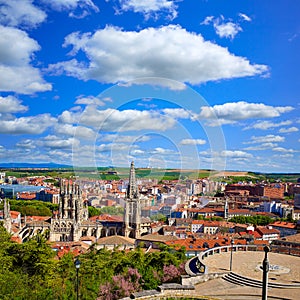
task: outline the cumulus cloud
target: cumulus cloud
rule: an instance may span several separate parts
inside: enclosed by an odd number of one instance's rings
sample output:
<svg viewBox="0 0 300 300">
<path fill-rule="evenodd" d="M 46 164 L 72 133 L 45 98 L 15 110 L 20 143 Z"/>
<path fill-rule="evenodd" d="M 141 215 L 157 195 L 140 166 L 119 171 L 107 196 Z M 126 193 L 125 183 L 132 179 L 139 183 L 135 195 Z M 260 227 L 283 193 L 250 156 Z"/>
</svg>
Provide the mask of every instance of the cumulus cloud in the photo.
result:
<svg viewBox="0 0 300 300">
<path fill-rule="evenodd" d="M 163 109 L 163 111 L 166 115 L 170 117 L 175 118 L 187 119 L 191 117 L 192 112 L 187 111 L 187 110 L 180 108 L 165 108 L 167 109 Z"/>
<path fill-rule="evenodd" d="M 233 124 L 237 122 L 235 120 L 231 120 L 219 118 L 214 118 L 216 119 L 210 119 L 206 120 L 206 125 L 210 127 L 216 127 L 224 125 Z"/>
<path fill-rule="evenodd" d="M 243 120 L 255 118 L 268 118 L 277 117 L 286 112 L 293 110 L 291 106 L 279 107 L 269 106 L 262 103 L 250 103 L 243 101 L 239 101 L 241 102 L 236 102 L 226 103 L 222 105 L 216 105 L 212 107 L 206 106 L 201 107 L 201 111 L 199 115 L 199 119 L 215 119 L 215 118 L 233 121 Z"/>
<path fill-rule="evenodd" d="M 84 80 L 93 79 L 107 83 L 126 82 L 136 78 L 147 77 L 159 77 L 172 79 L 182 82 L 188 82 L 192 84 L 198 84 L 209 81 L 249 76 L 264 75 L 269 71 L 267 65 L 252 64 L 245 58 L 233 55 L 225 48 L 204 40 L 201 35 L 189 32 L 179 26 L 170 25 L 159 28 L 147 28 L 140 31 L 124 31 L 118 28 L 109 26 L 92 34 L 75 32 L 66 37 L 64 46 L 72 46 L 71 55 L 76 55 L 79 50 L 83 51 L 90 60 L 88 65 L 75 59 L 48 66 L 49 70 L 56 74 L 64 73 Z"/>
<path fill-rule="evenodd" d="M 80 143 L 81 142 L 77 139 L 72 137 L 73 138 L 62 139 L 54 135 L 49 135 L 44 138 L 36 142 L 39 146 L 48 148 L 53 149 L 71 149 L 74 147 L 78 147 Z"/>
<path fill-rule="evenodd" d="M 30 139 L 25 139 L 27 140 L 23 140 L 17 143 L 16 146 L 17 147 L 28 149 L 35 149 L 36 147 L 36 143 L 35 141 Z"/>
<path fill-rule="evenodd" d="M 175 154 L 176 152 L 173 150 L 159 147 L 155 147 L 157 148 L 153 148 L 155 149 L 148 151 L 152 154 L 167 155 L 171 154 Z"/>
<path fill-rule="evenodd" d="M 10 96 L 4 97 L 0 96 L 0 113 L 9 113 L 26 112 L 28 109 L 28 107 L 21 104 L 21 101 L 14 97 L 15 96 Z"/>
<path fill-rule="evenodd" d="M 213 25 L 213 26 L 217 35 L 221 38 L 227 38 L 234 39 L 237 34 L 243 30 L 239 23 L 241 23 L 238 21 L 246 21 L 250 22 L 251 20 L 252 19 L 245 14 L 241 13 L 238 14 L 240 20 L 235 22 L 231 19 L 226 19 L 222 14 L 220 17 L 208 16 L 204 19 L 205 20 L 199 24 L 204 25 L 214 24 Z"/>
<path fill-rule="evenodd" d="M 233 39 L 242 29 L 239 25 L 232 22 L 227 22 L 223 23 L 215 22 L 214 25 L 215 30 L 217 35 L 222 38 L 224 37 L 227 38 Z"/>
<path fill-rule="evenodd" d="M 96 130 L 105 131 L 117 131 L 121 132 L 126 131 L 132 131 L 148 129 L 164 131 L 173 127 L 175 123 L 175 119 L 172 118 L 155 111 L 149 111 L 127 110 L 121 111 L 113 109 L 98 110 L 91 106 L 87 106 L 81 114 L 73 113 L 65 110 L 59 118 L 60 121 L 64 123 L 75 123 L 77 122 L 82 125 L 89 126 L 93 126 Z"/>
<path fill-rule="evenodd" d="M 285 133 L 298 132 L 299 130 L 298 128 L 293 126 L 294 127 L 285 128 L 281 128 L 279 131 L 279 133 Z"/>
<path fill-rule="evenodd" d="M 56 121 L 56 119 L 52 117 L 48 114 L 43 114 L 41 115 L 26 117 L 17 118 L 13 120 L 0 120 L 0 133 L 7 134 L 39 134 L 43 133 L 46 129 L 52 126 Z"/>
<path fill-rule="evenodd" d="M 95 139 L 96 135 L 96 133 L 90 128 L 82 126 L 76 126 L 69 124 L 62 124 L 58 123 L 60 124 L 55 125 L 54 129 L 56 133 L 64 136 L 72 136 L 77 138 L 80 139 L 90 140 Z"/>
<path fill-rule="evenodd" d="M 181 140 L 180 144 L 185 145 L 202 145 L 206 144 L 206 141 L 202 139 L 185 139 Z"/>
<path fill-rule="evenodd" d="M 244 148 L 244 150 L 248 150 L 259 151 L 264 150 L 271 149 L 278 146 L 276 145 L 278 144 L 270 142 L 268 143 L 263 143 L 260 145 L 251 146 L 246 148 Z"/>
<path fill-rule="evenodd" d="M 99 106 L 104 106 L 105 104 L 105 102 L 96 97 L 92 96 L 79 96 L 75 102 L 75 104 L 94 105 Z"/>
<path fill-rule="evenodd" d="M 245 143 L 246 144 L 264 143 L 273 143 L 284 142 L 285 140 L 285 138 L 281 136 L 277 135 L 267 135 L 265 136 L 252 136 L 250 139 L 250 141 Z"/>
<path fill-rule="evenodd" d="M 246 127 L 245 129 L 256 129 L 267 130 L 272 128 L 276 128 L 277 127 L 290 125 L 293 122 L 286 120 L 288 121 L 283 121 L 276 123 L 268 121 L 260 121 L 251 126 Z"/>
<path fill-rule="evenodd" d="M 52 9 L 59 11 L 68 11 L 70 17 L 79 18 L 83 18 L 91 13 L 91 11 L 98 12 L 99 12 L 99 8 L 96 6 L 92 0 L 58 0 L 52 1 L 46 0 L 42 0 L 45 4 L 51 6 Z"/>
<path fill-rule="evenodd" d="M 33 0 L 0 0 L 0 23 L 7 26 L 17 27 L 18 26 L 31 27 L 35 27 L 39 24 L 45 21 L 47 16 L 45 12 L 41 10 L 33 4 Z"/>
<path fill-rule="evenodd" d="M 177 5 L 174 3 L 177 1 L 163 0 L 119 0 L 121 10 L 128 11 L 133 11 L 136 13 L 142 13 L 145 17 L 147 19 L 151 17 L 157 18 L 160 14 L 166 13 L 169 18 L 173 19 L 177 17 Z"/>
<path fill-rule="evenodd" d="M 40 71 L 31 65 L 31 58 L 34 52 L 40 50 L 40 47 L 37 42 L 29 37 L 25 32 L 15 28 L 0 26 L 0 91 L 21 93 L 26 94 L 30 94 L 36 92 L 51 90 L 51 84 L 45 82 L 41 76 Z"/>
<path fill-rule="evenodd" d="M 233 151 L 229 150 L 225 150 L 220 153 L 220 154 L 222 157 L 233 158 L 249 158 L 253 157 L 253 155 L 244 151 L 237 150 Z"/>
</svg>

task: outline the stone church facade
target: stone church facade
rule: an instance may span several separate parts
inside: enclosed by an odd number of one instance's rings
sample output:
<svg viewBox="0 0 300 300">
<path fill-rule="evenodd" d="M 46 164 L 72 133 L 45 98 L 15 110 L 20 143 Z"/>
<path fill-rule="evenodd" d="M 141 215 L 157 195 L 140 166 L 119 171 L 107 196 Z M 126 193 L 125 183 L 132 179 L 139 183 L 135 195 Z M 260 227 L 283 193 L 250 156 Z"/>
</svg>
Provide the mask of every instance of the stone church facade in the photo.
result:
<svg viewBox="0 0 300 300">
<path fill-rule="evenodd" d="M 70 180 L 61 180 L 60 185 L 60 190 L 59 211 L 57 216 L 51 218 L 50 233 L 49 241 L 78 241 L 83 236 L 90 234 L 90 235 L 95 234 L 95 226 L 88 226 L 88 209 L 86 204 L 84 204 L 82 197 L 82 192 L 78 184 Z"/>
</svg>

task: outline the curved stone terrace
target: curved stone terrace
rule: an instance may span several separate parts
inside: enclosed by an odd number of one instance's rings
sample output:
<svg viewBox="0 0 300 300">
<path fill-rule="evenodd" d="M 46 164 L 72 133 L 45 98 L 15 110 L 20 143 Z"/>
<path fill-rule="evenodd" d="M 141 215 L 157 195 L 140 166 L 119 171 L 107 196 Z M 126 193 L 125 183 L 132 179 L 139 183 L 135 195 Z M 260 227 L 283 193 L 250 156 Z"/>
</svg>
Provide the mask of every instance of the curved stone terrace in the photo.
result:
<svg viewBox="0 0 300 300">
<path fill-rule="evenodd" d="M 212 274 L 220 274 L 213 280 L 209 280 L 203 283 L 195 284 L 195 295 L 208 296 L 218 299 L 261 299 L 262 288 L 251 287 L 246 285 L 242 286 L 227 282 L 222 278 L 222 274 L 227 274 L 230 270 L 230 251 L 226 252 L 222 252 L 219 250 L 215 249 L 208 255 L 204 254 L 203 259 L 208 271 L 207 278 L 211 278 Z M 268 257 L 271 268 L 268 274 L 269 283 L 287 284 L 295 287 L 292 288 L 268 288 L 268 299 L 285 299 L 294 300 L 299 299 L 300 291 L 300 257 L 284 254 L 269 252 Z M 232 271 L 245 277 L 258 280 L 262 280 L 262 272 L 260 267 L 264 258 L 264 251 L 233 251 L 232 256 Z"/>
</svg>

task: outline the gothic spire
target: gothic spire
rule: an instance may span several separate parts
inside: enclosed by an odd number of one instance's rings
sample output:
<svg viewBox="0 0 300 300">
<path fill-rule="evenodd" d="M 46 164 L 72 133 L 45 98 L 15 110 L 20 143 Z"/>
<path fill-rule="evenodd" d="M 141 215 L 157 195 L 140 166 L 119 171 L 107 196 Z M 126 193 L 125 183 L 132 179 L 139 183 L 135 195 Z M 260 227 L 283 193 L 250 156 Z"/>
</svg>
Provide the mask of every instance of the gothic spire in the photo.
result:
<svg viewBox="0 0 300 300">
<path fill-rule="evenodd" d="M 127 198 L 132 199 L 137 199 L 138 197 L 138 189 L 136 181 L 135 174 L 134 162 L 132 160 L 130 170 L 129 181 L 127 189 Z"/>
</svg>

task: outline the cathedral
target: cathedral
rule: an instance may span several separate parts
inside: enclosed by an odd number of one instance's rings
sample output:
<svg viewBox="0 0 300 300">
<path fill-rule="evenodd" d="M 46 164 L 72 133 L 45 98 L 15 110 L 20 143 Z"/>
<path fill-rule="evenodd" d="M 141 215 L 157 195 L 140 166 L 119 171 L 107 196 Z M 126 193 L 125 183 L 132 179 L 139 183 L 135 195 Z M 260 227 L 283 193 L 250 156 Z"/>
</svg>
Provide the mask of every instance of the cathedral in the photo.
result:
<svg viewBox="0 0 300 300">
<path fill-rule="evenodd" d="M 134 162 L 132 162 L 130 168 L 129 179 L 125 201 L 125 211 L 123 220 L 110 222 L 105 220 L 89 220 L 88 215 L 88 207 L 82 196 L 82 191 L 78 183 L 73 180 L 65 179 L 60 179 L 59 210 L 47 221 L 37 221 L 27 222 L 25 216 L 24 221 L 24 227 L 20 226 L 20 230 L 16 234 L 23 242 L 29 239 L 39 233 L 48 235 L 50 242 L 76 242 L 85 237 L 94 237 L 97 241 L 99 238 L 114 235 L 121 235 L 126 237 L 138 239 L 142 234 L 141 223 L 141 196 L 139 192 L 136 180 Z M 11 231 L 11 225 L 10 210 L 8 201 L 4 200 L 4 224 L 9 233 Z"/>
</svg>

